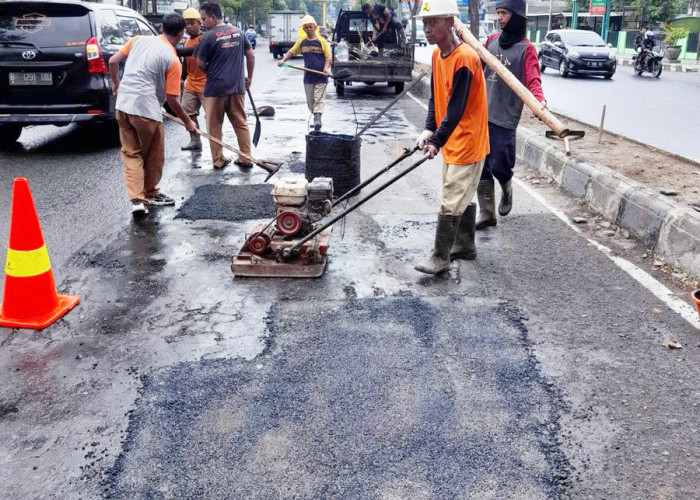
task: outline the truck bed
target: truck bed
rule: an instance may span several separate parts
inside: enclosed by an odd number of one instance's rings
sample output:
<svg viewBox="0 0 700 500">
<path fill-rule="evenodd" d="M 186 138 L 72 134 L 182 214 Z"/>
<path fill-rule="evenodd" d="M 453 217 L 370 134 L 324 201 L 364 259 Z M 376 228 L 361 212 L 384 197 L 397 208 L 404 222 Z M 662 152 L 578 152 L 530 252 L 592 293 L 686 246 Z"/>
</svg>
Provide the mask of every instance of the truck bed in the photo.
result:
<svg viewBox="0 0 700 500">
<path fill-rule="evenodd" d="M 349 69 L 353 75 L 343 81 L 358 82 L 408 82 L 412 80 L 412 61 L 408 59 L 381 58 L 377 57 L 364 60 L 334 61 L 333 66 L 333 71 L 337 72 L 342 69 Z"/>
</svg>

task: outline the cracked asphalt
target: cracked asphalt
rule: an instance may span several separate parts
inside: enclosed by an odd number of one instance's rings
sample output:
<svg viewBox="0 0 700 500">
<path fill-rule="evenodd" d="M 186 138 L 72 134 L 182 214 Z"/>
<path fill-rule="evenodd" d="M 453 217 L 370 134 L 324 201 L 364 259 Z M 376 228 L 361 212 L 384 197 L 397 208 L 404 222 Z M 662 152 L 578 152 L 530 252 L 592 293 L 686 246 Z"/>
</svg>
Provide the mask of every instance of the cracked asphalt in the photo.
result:
<svg viewBox="0 0 700 500">
<path fill-rule="evenodd" d="M 19 149 L 0 153 L 2 200 L 7 207 L 12 177 L 26 174 L 32 187 L 59 288 L 81 296 L 81 305 L 44 332 L 0 329 L 0 483 L 5 498 L 153 498 L 602 499 L 694 499 L 700 484 L 699 353 L 698 331 L 517 186 L 514 211 L 495 228 L 477 234 L 478 260 L 457 262 L 439 278 L 420 275 L 412 267 L 431 247 L 439 198 L 441 164 L 430 161 L 338 224 L 332 233 L 326 274 L 315 280 L 233 278 L 228 264 L 254 223 L 267 218 L 270 207 L 262 170 L 212 169 L 208 151 L 193 154 L 179 151 L 187 132 L 166 123 L 166 166 L 162 189 L 177 200 L 176 208 L 155 208 L 148 217 L 132 221 L 124 192 L 119 151 L 107 133 L 76 128 L 37 127 L 24 132 Z M 276 68 L 271 57 L 260 44 L 253 90 L 257 106 L 274 105 L 277 116 L 262 119 L 262 137 L 256 157 L 285 161 L 285 171 L 303 171 L 307 114 L 300 75 Z M 400 154 L 421 129 L 425 111 L 406 99 L 362 137 L 362 176 L 368 177 Z M 352 134 L 386 103 L 392 94 L 389 89 L 359 85 L 339 100 L 330 88 L 323 128 L 328 132 Z M 582 209 L 579 203 L 547 185 L 536 188 L 549 202 L 572 214 Z M 634 239 L 609 242 L 616 253 L 634 261 L 644 250 Z M 9 210 L 0 213 L 0 235 L 9 231 Z M 661 345 L 671 338 L 684 347 L 674 352 Z M 233 131 L 227 126 L 224 137 L 235 143 Z"/>
</svg>

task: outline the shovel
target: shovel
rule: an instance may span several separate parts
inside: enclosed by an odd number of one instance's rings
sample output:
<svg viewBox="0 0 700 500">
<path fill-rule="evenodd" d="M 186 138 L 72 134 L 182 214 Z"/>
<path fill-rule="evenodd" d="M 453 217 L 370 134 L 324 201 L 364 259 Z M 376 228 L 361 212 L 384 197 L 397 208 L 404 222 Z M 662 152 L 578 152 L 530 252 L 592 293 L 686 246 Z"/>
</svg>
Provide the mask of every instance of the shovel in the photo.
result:
<svg viewBox="0 0 700 500">
<path fill-rule="evenodd" d="M 252 95 L 249 89 L 247 89 L 248 96 L 250 100 L 256 120 L 255 128 L 252 140 L 253 144 L 257 147 L 259 140 L 261 132 L 261 124 L 258 113 L 253 100 Z"/>
<path fill-rule="evenodd" d="M 237 154 L 268 172 L 268 176 L 264 179 L 266 183 L 280 168 L 282 164 L 280 162 L 276 162 L 264 160 L 258 160 L 248 155 L 228 144 L 204 132 L 199 129 L 195 129 L 196 133 L 217 144 Z M 179 124 L 184 126 L 184 123 L 179 118 L 164 112 L 163 116 Z"/>
<path fill-rule="evenodd" d="M 326 75 L 323 72 L 307 68 L 296 66 L 285 63 L 281 66 L 317 74 L 323 76 L 327 76 L 334 79 L 345 79 L 352 76 L 352 71 L 348 69 L 344 68 L 333 74 Z"/>
</svg>

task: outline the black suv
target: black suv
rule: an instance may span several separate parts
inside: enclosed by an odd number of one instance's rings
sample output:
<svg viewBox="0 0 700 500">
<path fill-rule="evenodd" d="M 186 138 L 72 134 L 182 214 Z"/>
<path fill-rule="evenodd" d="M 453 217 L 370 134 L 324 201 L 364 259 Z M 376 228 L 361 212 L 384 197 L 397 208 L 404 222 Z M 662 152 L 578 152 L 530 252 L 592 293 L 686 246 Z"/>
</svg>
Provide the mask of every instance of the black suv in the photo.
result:
<svg viewBox="0 0 700 500">
<path fill-rule="evenodd" d="M 156 31 L 141 15 L 130 9 L 118 6 L 84 2 L 49 2 L 13 1 L 0 4 L 0 144 L 12 144 L 19 138 L 23 126 L 42 124 L 66 125 L 75 122 L 105 122 L 114 120 L 114 104 L 107 64 L 108 59 L 131 37 L 137 35 L 157 35 Z"/>
</svg>

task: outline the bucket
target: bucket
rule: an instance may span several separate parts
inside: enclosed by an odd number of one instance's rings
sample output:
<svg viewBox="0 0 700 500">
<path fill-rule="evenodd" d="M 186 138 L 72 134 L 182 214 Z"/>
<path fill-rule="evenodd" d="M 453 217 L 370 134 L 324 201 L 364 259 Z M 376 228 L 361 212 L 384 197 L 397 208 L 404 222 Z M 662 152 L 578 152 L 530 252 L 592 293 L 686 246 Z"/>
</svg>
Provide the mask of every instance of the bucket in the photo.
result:
<svg viewBox="0 0 700 500">
<path fill-rule="evenodd" d="M 306 178 L 310 181 L 317 177 L 332 177 L 334 197 L 339 197 L 360 184 L 361 157 L 360 153 L 361 139 L 350 135 L 332 134 L 321 132 L 311 132 L 306 137 L 306 157 L 305 172 Z"/>
<path fill-rule="evenodd" d="M 698 313 L 700 317 L 700 289 L 698 289 L 694 291 L 692 295 L 692 298 L 696 305 L 698 309 Z"/>
</svg>

